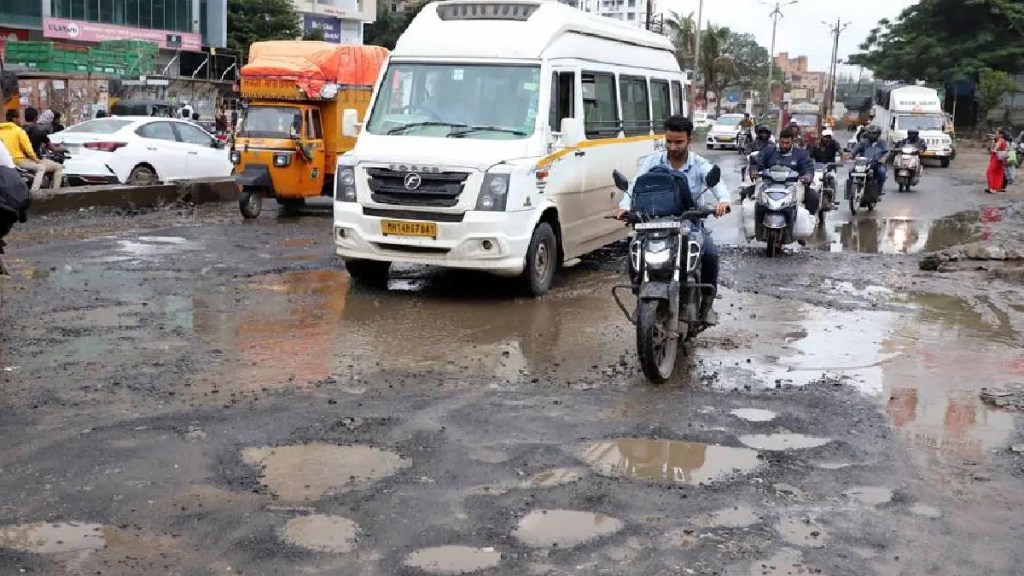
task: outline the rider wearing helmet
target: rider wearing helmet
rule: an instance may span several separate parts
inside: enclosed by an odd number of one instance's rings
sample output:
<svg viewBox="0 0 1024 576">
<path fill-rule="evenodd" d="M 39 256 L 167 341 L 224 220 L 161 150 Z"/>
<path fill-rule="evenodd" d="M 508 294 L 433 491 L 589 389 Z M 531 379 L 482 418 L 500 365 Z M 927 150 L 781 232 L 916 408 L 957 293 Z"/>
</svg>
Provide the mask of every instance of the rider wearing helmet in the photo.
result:
<svg viewBox="0 0 1024 576">
<path fill-rule="evenodd" d="M 755 130 L 756 138 L 752 144 L 751 152 L 761 152 L 770 146 L 774 146 L 771 128 L 762 124 L 757 126 Z"/>
<path fill-rule="evenodd" d="M 898 148 L 908 145 L 915 147 L 922 153 L 927 149 L 927 145 L 919 136 L 919 131 L 915 129 L 908 130 L 908 137 L 900 142 Z"/>
<path fill-rule="evenodd" d="M 889 153 L 884 141 L 880 140 L 881 134 L 881 129 L 876 125 L 872 124 L 864 130 L 864 139 L 859 142 L 852 153 L 853 158 L 864 157 L 876 162 L 876 178 L 879 184 L 879 193 L 884 194 L 884 187 L 887 174 L 886 159 Z"/>
</svg>

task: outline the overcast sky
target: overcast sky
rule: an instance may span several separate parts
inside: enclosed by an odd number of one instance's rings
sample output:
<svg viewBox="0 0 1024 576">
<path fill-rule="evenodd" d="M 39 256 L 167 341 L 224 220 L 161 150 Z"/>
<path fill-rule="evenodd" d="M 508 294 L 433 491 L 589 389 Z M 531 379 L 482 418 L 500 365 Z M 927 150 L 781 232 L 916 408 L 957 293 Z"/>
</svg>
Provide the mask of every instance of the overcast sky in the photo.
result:
<svg viewBox="0 0 1024 576">
<path fill-rule="evenodd" d="M 812 71 L 827 72 L 833 47 L 829 30 L 821 21 L 829 21 L 834 24 L 837 18 L 850 23 L 840 37 L 839 54 L 840 60 L 859 51 L 859 45 L 881 18 L 894 19 L 905 7 L 915 4 L 916 0 L 800 0 L 795 4 L 781 7 L 784 17 L 779 20 L 775 52 L 789 52 L 790 57 L 807 54 Z M 772 23 L 769 15 L 774 7 L 774 0 L 767 6 L 758 0 L 704 0 L 702 27 L 709 21 L 717 25 L 725 25 L 734 30 L 754 34 L 762 46 L 770 48 Z M 662 12 L 676 11 L 684 16 L 693 11 L 695 20 L 699 0 L 655 0 L 655 10 Z M 856 73 L 857 68 L 840 67 L 840 73 L 846 71 Z"/>
</svg>

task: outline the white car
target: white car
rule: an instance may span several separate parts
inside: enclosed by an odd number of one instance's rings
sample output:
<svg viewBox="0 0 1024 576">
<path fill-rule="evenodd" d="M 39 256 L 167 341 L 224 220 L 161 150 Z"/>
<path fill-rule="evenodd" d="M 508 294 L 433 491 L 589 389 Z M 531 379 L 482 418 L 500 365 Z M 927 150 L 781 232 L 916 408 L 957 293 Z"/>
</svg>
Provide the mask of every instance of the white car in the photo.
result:
<svg viewBox="0 0 1024 576">
<path fill-rule="evenodd" d="M 709 115 L 705 112 L 696 112 L 694 116 L 694 127 L 697 129 L 708 129 L 712 127 L 716 121 L 716 117 Z"/>
<path fill-rule="evenodd" d="M 70 158 L 64 165 L 69 185 L 122 183 L 120 184 L 142 185 L 179 180 L 230 176 L 233 166 L 224 144 L 199 126 L 189 121 L 158 117 L 114 117 L 89 120 L 75 125 L 50 136 L 51 142 L 67 148 Z"/>
<path fill-rule="evenodd" d="M 707 146 L 710 151 L 717 147 L 724 148 L 736 148 L 739 135 L 741 130 L 740 123 L 744 117 L 742 114 L 725 114 L 716 120 L 708 134 L 706 141 Z"/>
</svg>

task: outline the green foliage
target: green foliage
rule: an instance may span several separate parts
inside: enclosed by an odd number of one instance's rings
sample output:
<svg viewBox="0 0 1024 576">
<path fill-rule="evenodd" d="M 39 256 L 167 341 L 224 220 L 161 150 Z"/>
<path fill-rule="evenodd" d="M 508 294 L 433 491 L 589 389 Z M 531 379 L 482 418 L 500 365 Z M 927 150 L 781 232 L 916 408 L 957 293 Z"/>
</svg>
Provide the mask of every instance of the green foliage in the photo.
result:
<svg viewBox="0 0 1024 576">
<path fill-rule="evenodd" d="M 422 8 L 426 5 L 426 1 L 410 7 L 404 12 L 394 13 L 389 10 L 389 3 L 385 0 L 381 0 L 378 4 L 376 22 L 365 27 L 364 36 L 364 44 L 383 46 L 389 50 L 393 50 L 399 38 Z"/>
<path fill-rule="evenodd" d="M 1020 70 L 1024 61 L 1024 3 L 1014 0 L 922 0 L 904 10 L 895 21 L 881 20 L 860 47 L 863 52 L 851 56 L 849 63 L 870 69 L 878 77 L 910 83 L 917 80 L 936 82 L 974 78 L 984 69 L 1015 71 Z"/>
<path fill-rule="evenodd" d="M 675 47 L 677 59 L 682 69 L 697 69 L 697 64 L 694 60 L 696 48 L 697 28 L 693 11 L 686 17 L 672 10 L 664 21 L 667 34 Z"/>
<path fill-rule="evenodd" d="M 762 85 L 767 75 L 768 51 L 757 43 L 751 34 L 738 34 L 725 27 L 720 27 L 709 24 L 701 36 L 700 71 L 703 77 L 705 87 L 717 95 L 717 113 L 721 114 L 721 106 L 726 88 L 733 87 L 752 89 Z"/>
<path fill-rule="evenodd" d="M 290 40 L 302 36 L 302 29 L 299 16 L 290 0 L 227 0 L 227 47 L 238 51 L 247 59 L 249 46 L 254 42 L 272 40 Z"/>
<path fill-rule="evenodd" d="M 323 27 L 315 26 L 309 30 L 303 35 L 302 40 L 307 41 L 325 41 L 325 33 Z"/>
<path fill-rule="evenodd" d="M 1005 95 L 1019 89 L 1017 84 L 1007 72 L 985 69 L 980 71 L 977 90 L 978 102 L 980 106 L 981 119 L 985 119 L 990 111 L 999 105 Z"/>
</svg>

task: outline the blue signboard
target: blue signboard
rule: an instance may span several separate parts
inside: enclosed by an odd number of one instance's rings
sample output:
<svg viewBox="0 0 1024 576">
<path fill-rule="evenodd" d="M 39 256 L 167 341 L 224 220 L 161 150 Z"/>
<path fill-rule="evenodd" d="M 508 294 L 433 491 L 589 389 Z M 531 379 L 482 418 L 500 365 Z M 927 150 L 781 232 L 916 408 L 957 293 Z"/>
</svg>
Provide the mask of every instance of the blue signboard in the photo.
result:
<svg viewBox="0 0 1024 576">
<path fill-rule="evenodd" d="M 336 17 L 307 13 L 302 13 L 303 19 L 303 32 L 308 33 L 316 28 L 322 28 L 325 41 L 333 43 L 341 43 L 341 20 Z"/>
</svg>

